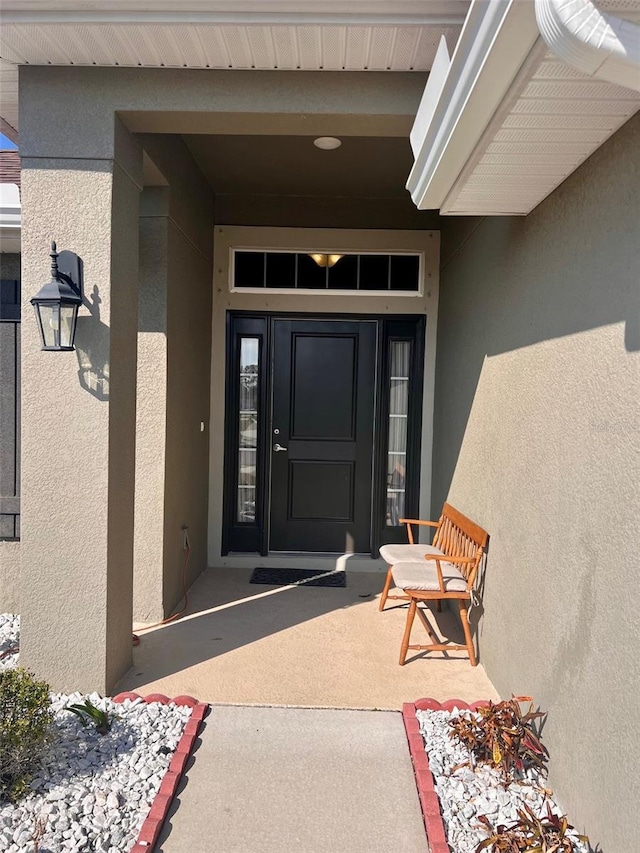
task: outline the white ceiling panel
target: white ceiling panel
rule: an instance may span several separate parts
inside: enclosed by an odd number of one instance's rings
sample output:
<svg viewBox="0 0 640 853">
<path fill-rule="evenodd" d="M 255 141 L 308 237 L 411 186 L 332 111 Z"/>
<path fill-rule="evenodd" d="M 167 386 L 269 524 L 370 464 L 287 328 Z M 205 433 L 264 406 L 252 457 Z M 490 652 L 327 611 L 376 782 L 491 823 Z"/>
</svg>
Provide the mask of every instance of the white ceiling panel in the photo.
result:
<svg viewBox="0 0 640 853">
<path fill-rule="evenodd" d="M 124 23 L 94 25 L 90 23 L 4 24 L 0 36 L 1 59 L 18 64 L 116 64 L 126 66 L 150 66 L 238 68 L 247 69 L 304 68 L 316 70 L 375 70 L 425 71 L 430 69 L 440 37 L 444 34 L 452 50 L 460 30 L 459 26 L 349 26 L 303 24 L 292 26 Z"/>
<path fill-rule="evenodd" d="M 82 22 L 4 23 L 0 32 L 0 55 L 5 69 L 0 80 L 0 116 L 18 121 L 17 68 L 19 64 L 101 66 L 281 70 L 430 71 L 440 38 L 444 35 L 452 51 L 462 28 L 458 23 L 438 23 L 431 25 L 415 23 L 398 25 L 353 23 L 344 25 L 307 22 L 284 25 L 190 22 L 132 21 L 94 22 L 88 16 Z M 469 4 L 458 2 L 459 12 Z"/>
</svg>

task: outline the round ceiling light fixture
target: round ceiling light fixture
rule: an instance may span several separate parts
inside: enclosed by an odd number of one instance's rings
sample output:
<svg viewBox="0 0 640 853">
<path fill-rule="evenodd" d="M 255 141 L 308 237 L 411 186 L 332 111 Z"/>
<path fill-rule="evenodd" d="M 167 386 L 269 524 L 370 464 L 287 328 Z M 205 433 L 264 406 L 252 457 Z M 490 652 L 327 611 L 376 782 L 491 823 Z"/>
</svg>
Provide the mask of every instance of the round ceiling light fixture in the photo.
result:
<svg viewBox="0 0 640 853">
<path fill-rule="evenodd" d="M 314 145 L 318 148 L 324 150 L 334 150 L 340 147 L 342 144 L 341 140 L 335 137 L 329 136 L 324 136 L 314 139 Z"/>
</svg>

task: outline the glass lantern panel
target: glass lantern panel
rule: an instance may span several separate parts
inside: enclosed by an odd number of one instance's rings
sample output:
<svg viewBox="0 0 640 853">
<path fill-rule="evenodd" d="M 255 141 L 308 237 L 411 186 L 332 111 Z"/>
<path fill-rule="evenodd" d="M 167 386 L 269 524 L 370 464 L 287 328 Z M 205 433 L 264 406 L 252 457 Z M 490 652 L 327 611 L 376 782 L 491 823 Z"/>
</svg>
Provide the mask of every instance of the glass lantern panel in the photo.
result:
<svg viewBox="0 0 640 853">
<path fill-rule="evenodd" d="M 59 346 L 60 323 L 60 306 L 56 303 L 36 303 L 35 307 L 39 322 L 44 347 L 51 348 Z"/>
<path fill-rule="evenodd" d="M 72 348 L 75 335 L 75 328 L 78 309 L 78 305 L 61 304 L 60 309 L 60 347 Z"/>
</svg>

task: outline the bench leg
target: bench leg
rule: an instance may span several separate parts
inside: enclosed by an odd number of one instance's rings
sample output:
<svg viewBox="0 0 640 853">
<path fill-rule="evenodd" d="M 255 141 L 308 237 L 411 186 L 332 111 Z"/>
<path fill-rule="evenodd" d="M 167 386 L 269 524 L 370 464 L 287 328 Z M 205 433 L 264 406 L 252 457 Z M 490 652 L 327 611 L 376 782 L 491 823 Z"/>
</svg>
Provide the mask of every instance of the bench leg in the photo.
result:
<svg viewBox="0 0 640 853">
<path fill-rule="evenodd" d="M 384 607 L 386 603 L 390 588 L 393 581 L 392 574 L 392 567 L 389 567 L 386 578 L 384 586 L 379 604 L 379 611 L 383 611 Z"/>
<path fill-rule="evenodd" d="M 409 645 L 411 630 L 416 611 L 417 603 L 415 599 L 411 597 L 407 618 L 401 649 L 399 662 L 400 666 L 404 665 Z"/>
<path fill-rule="evenodd" d="M 477 666 L 477 662 L 467 613 L 466 600 L 459 600 L 460 616 L 466 642 L 466 646 L 468 651 L 470 662 L 473 667 Z"/>
</svg>

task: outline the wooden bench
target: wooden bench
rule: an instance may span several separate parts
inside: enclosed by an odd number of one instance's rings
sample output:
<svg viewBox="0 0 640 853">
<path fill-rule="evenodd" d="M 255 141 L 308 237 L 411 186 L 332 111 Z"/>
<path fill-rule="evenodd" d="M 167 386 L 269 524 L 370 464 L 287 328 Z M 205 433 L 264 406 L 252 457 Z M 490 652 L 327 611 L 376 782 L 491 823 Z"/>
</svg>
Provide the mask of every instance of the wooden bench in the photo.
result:
<svg viewBox="0 0 640 853">
<path fill-rule="evenodd" d="M 380 549 L 381 556 L 390 564 L 379 607 L 382 611 L 388 598 L 409 600 L 409 607 L 400 656 L 400 665 L 404 665 L 408 650 L 435 651 L 467 650 L 471 665 L 476 666 L 477 662 L 468 619 L 468 604 L 479 567 L 487 546 L 488 533 L 449 504 L 445 502 L 438 522 L 407 519 L 400 519 L 407 526 L 409 545 L 387 545 Z M 462 646 L 441 643 L 418 604 L 422 601 L 441 601 L 447 599 L 457 600 L 466 643 Z M 428 645 L 410 645 L 410 635 L 416 613 L 423 624 L 432 642 Z M 432 545 L 415 544 L 412 525 L 435 527 Z M 403 591 L 402 596 L 388 594 L 392 584 Z"/>
</svg>

